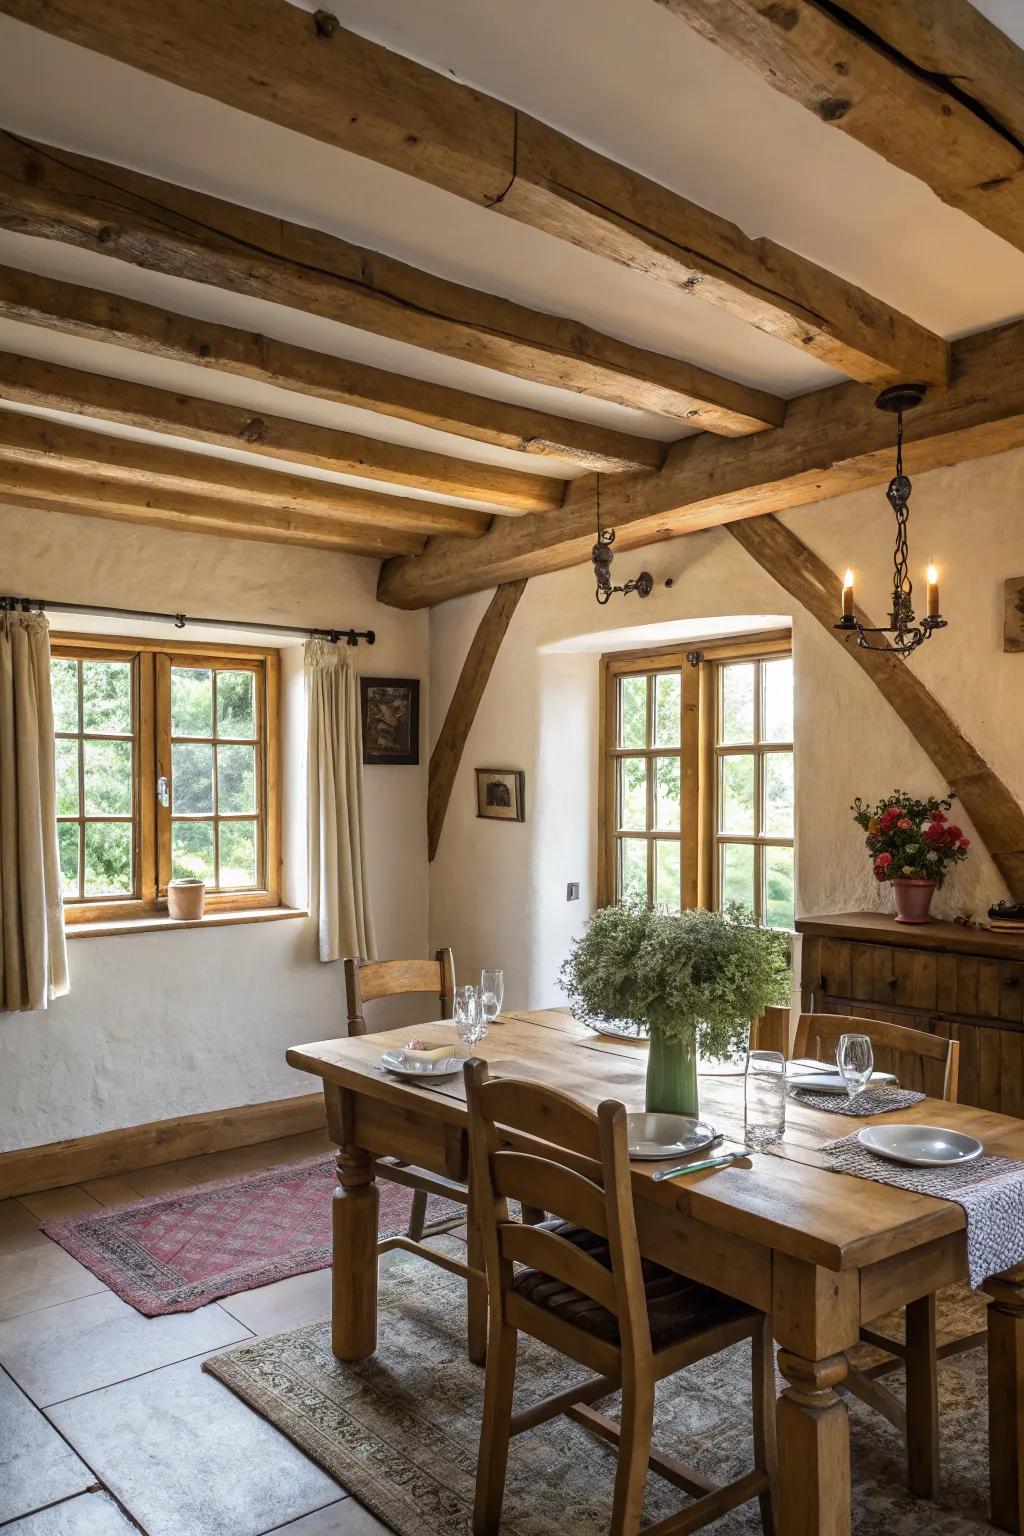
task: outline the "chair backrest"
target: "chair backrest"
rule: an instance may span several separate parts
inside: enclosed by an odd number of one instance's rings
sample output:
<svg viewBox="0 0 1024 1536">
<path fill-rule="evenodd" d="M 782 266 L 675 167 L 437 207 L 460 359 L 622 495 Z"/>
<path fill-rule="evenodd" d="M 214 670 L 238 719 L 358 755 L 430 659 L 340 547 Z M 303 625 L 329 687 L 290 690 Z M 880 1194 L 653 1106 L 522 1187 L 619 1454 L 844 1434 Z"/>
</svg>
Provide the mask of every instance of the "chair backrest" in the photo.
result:
<svg viewBox="0 0 1024 1536">
<path fill-rule="evenodd" d="M 442 1019 L 452 1018 L 454 1004 L 455 976 L 453 953 L 449 947 L 437 951 L 434 960 L 398 960 L 367 962 L 356 957 L 344 959 L 348 1033 L 350 1037 L 366 1034 L 366 1023 L 362 1008 L 365 1002 L 402 995 L 432 993 L 438 996 Z"/>
<path fill-rule="evenodd" d="M 474 1058 L 465 1065 L 472 1178 L 492 1305 L 504 1309 L 516 1262 L 537 1269 L 585 1294 L 617 1317 L 622 1350 L 642 1359 L 651 1353 L 651 1338 L 632 1198 L 625 1105 L 605 1100 L 595 1112 L 563 1092 L 521 1079 L 490 1079 L 486 1062 Z M 509 1199 L 533 1206 L 608 1240 L 611 1270 L 576 1245 L 553 1231 L 509 1220 Z M 543 1315 L 536 1317 L 537 1336 L 560 1347 Z M 519 1145 L 510 1147 L 507 1131 L 517 1132 Z M 522 1137 L 529 1138 L 529 1151 L 520 1150 Z M 521 1316 L 517 1324 L 533 1331 Z"/>
<path fill-rule="evenodd" d="M 749 1050 L 779 1051 L 787 1059 L 792 1055 L 792 1028 L 791 1011 L 788 1006 L 770 1005 L 765 1008 L 763 1015 L 752 1023 L 749 1038 Z"/>
<path fill-rule="evenodd" d="M 877 1070 L 894 1072 L 902 1087 L 926 1093 L 931 1097 L 956 1102 L 958 1093 L 959 1047 L 957 1041 L 886 1021 L 834 1014 L 801 1014 L 797 1029 L 793 1055 L 799 1058 L 834 1060 L 840 1036 L 847 1033 L 863 1034 L 871 1038 Z"/>
</svg>

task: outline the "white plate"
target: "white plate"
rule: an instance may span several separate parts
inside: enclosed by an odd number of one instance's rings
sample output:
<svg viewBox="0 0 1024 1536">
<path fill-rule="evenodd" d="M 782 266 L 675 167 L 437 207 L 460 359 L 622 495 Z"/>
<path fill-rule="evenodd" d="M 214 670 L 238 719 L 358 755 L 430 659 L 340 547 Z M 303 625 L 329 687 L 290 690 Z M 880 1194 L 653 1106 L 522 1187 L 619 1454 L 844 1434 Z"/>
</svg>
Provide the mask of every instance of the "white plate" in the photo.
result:
<svg viewBox="0 0 1024 1536">
<path fill-rule="evenodd" d="M 787 1073 L 787 1088 L 829 1094 L 847 1094 L 847 1086 L 838 1071 Z M 897 1079 L 892 1073 L 874 1072 L 866 1086 L 871 1087 L 897 1084 Z"/>
<path fill-rule="evenodd" d="M 982 1142 L 963 1133 L 939 1127 L 904 1123 L 880 1125 L 862 1128 L 858 1133 L 859 1143 L 872 1153 L 899 1163 L 924 1167 L 938 1167 L 962 1164 L 977 1158 L 983 1151 Z"/>
<path fill-rule="evenodd" d="M 627 1021 L 596 1018 L 587 1021 L 586 1027 L 598 1034 L 617 1038 L 635 1040 L 646 1040 L 646 1033 L 638 1026 Z"/>
<path fill-rule="evenodd" d="M 628 1114 L 627 1119 L 630 1158 L 638 1160 L 661 1160 L 682 1156 L 708 1147 L 718 1134 L 712 1125 L 695 1117 L 664 1113 L 637 1112 Z"/>
<path fill-rule="evenodd" d="M 460 1072 L 463 1067 L 464 1059 L 453 1055 L 432 1063 L 412 1064 L 405 1062 L 401 1051 L 388 1051 L 381 1055 L 381 1065 L 389 1072 L 408 1079 L 441 1079 L 448 1078 Z"/>
</svg>

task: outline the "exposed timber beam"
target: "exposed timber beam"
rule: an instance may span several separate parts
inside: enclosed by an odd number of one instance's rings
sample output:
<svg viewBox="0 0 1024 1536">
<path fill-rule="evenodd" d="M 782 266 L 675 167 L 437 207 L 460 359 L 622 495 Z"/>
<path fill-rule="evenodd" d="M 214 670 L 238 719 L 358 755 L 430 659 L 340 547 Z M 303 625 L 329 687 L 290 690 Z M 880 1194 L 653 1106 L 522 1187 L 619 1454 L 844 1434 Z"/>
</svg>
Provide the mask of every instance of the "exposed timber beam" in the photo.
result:
<svg viewBox="0 0 1024 1536">
<path fill-rule="evenodd" d="M 847 384 L 801 396 L 790 403 L 785 428 L 741 442 L 728 443 L 702 435 L 675 444 L 660 475 L 628 475 L 601 483 L 604 525 L 616 527 L 616 551 L 630 549 L 699 529 L 819 501 L 862 486 L 886 483 L 892 473 L 892 419 L 875 408 L 872 394 L 856 384 Z M 378 591 L 381 600 L 401 607 L 422 607 L 503 582 L 588 562 L 595 533 L 595 476 L 573 481 L 563 507 L 549 514 L 496 519 L 487 534 L 470 547 L 448 539 L 432 539 L 421 557 L 384 566 Z M 960 340 L 953 348 L 953 376 L 949 389 L 930 394 L 906 422 L 907 457 L 912 473 L 1024 445 L 1024 321 Z"/>
<path fill-rule="evenodd" d="M 408 498 L 252 466 L 205 453 L 160 446 L 75 427 L 12 411 L 1 411 L 0 416 L 0 462 L 35 463 L 78 474 L 95 474 L 139 487 L 155 487 L 196 492 L 210 500 L 224 500 L 249 508 L 279 509 L 288 512 L 334 514 L 351 523 L 421 535 L 444 531 L 459 537 L 480 537 L 490 522 L 488 514 L 422 498 Z"/>
<path fill-rule="evenodd" d="M 260 334 L 197 319 L 122 296 L 0 266 L 0 316 L 78 337 L 220 372 L 377 413 L 505 449 L 559 459 L 600 472 L 660 468 L 666 450 L 661 442 L 507 403 L 328 355 Z"/>
<path fill-rule="evenodd" d="M 325 233 L 59 149 L 0 133 L 0 227 L 100 252 L 145 268 L 273 302 L 521 378 L 664 416 L 725 435 L 745 435 L 781 423 L 786 407 L 777 397 L 716 375 L 677 358 L 661 356 L 597 332 L 587 326 L 459 285 Z"/>
<path fill-rule="evenodd" d="M 427 808 L 428 860 L 432 861 L 436 854 L 451 794 L 466 743 L 495 660 L 511 619 L 526 586 L 525 579 L 499 586 L 478 626 L 462 669 L 440 733 L 430 758 Z"/>
<path fill-rule="evenodd" d="M 736 226 L 506 105 L 353 33 L 322 11 L 313 16 L 284 0 L 222 0 L 214 9 L 201 0 L 0 0 L 1 11 L 40 28 L 249 113 L 404 172 L 698 296 L 862 380 L 943 379 L 946 365 L 945 343 L 890 307 L 794 253 L 763 239 L 749 239 Z"/>
<path fill-rule="evenodd" d="M 1024 810 L 1004 783 L 987 764 L 911 666 L 892 650 L 865 651 L 833 627 L 841 607 L 841 585 L 838 575 L 794 533 L 772 516 L 729 524 L 729 532 L 751 556 L 845 648 L 853 661 L 867 674 L 958 797 L 1016 901 L 1024 901 Z M 863 623 L 873 622 L 861 613 Z"/>
<path fill-rule="evenodd" d="M 1024 131 L 1020 111 L 1024 53 L 965 0 L 843 0 L 825 5 L 816 0 L 657 0 L 694 29 L 751 68 L 771 86 L 932 188 L 940 198 L 1024 250 Z"/>
<path fill-rule="evenodd" d="M 245 408 L 84 371 L 12 353 L 0 352 L 0 400 L 94 418 L 267 456 L 330 471 L 406 485 L 432 493 L 491 503 L 507 509 L 541 511 L 561 505 L 563 481 L 468 461 Z"/>
<path fill-rule="evenodd" d="M 60 512 L 201 533 L 320 549 L 378 559 L 401 553 L 411 555 L 424 546 L 424 537 L 391 529 L 381 529 L 323 514 L 241 506 L 205 496 L 200 491 L 137 486 L 96 473 L 71 475 L 41 464 L 0 461 L 0 502 L 35 510 Z"/>
</svg>

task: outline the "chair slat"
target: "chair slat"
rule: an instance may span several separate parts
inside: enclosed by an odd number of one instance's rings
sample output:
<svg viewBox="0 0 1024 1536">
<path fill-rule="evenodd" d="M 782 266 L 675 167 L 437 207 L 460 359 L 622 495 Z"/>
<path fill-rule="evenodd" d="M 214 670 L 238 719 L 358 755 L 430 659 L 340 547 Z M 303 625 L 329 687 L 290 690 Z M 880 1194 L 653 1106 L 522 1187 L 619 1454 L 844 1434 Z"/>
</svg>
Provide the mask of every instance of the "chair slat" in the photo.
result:
<svg viewBox="0 0 1024 1536">
<path fill-rule="evenodd" d="M 487 1080 L 480 1087 L 480 1107 L 485 1118 L 496 1124 L 509 1126 L 558 1147 L 576 1152 L 596 1161 L 602 1158 L 596 1117 L 577 1101 L 562 1092 L 522 1079 L 502 1078 Z"/>
<path fill-rule="evenodd" d="M 492 1158 L 495 1191 L 506 1198 L 555 1213 L 558 1217 L 608 1237 L 608 1221 L 603 1189 L 581 1175 L 546 1158 L 510 1151 L 497 1151 Z"/>
<path fill-rule="evenodd" d="M 441 993 L 443 982 L 441 968 L 437 960 L 412 959 L 363 963 L 360 967 L 359 978 L 363 1001 L 372 1001 L 384 997 L 412 993 Z"/>
<path fill-rule="evenodd" d="M 499 1227 L 499 1243 L 503 1258 L 536 1269 L 581 1292 L 609 1311 L 616 1311 L 617 1303 L 614 1279 L 611 1272 L 569 1241 L 546 1229 L 503 1222 Z"/>
</svg>

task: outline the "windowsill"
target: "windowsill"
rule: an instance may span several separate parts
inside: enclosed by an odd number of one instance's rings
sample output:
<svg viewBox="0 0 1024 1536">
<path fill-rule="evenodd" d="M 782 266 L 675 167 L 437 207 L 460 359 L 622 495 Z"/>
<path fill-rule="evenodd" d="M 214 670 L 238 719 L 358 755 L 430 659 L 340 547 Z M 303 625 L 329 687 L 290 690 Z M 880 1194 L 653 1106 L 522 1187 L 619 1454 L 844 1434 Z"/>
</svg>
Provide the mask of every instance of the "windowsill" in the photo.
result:
<svg viewBox="0 0 1024 1536">
<path fill-rule="evenodd" d="M 65 932 L 68 939 L 85 937 L 114 936 L 188 929 L 226 926 L 304 918 L 309 915 L 307 909 L 278 906 L 251 909 L 212 911 L 195 920 L 176 920 L 162 914 L 131 919 L 89 922 L 65 925 Z"/>
</svg>

